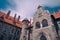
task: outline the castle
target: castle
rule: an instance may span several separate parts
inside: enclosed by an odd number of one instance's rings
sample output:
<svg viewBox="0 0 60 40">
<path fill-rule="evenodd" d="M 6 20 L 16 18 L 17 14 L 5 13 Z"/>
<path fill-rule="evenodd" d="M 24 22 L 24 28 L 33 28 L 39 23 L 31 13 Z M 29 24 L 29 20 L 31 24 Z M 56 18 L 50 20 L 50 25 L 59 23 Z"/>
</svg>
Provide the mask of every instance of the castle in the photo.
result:
<svg viewBox="0 0 60 40">
<path fill-rule="evenodd" d="M 55 13 L 52 15 L 50 14 L 48 10 L 45 10 L 41 7 L 43 6 L 38 6 L 37 10 L 33 17 L 33 21 L 31 25 L 31 21 L 30 21 L 27 19 L 25 19 L 21 21 L 19 21 L 20 17 L 19 15 L 17 19 L 15 19 L 16 17 L 16 13 L 14 17 L 14 18 L 10 16 L 9 16 L 11 11 L 10 11 L 6 14 L 2 12 L 0 12 L 0 40 L 60 40 L 60 11 L 56 13 Z"/>
</svg>

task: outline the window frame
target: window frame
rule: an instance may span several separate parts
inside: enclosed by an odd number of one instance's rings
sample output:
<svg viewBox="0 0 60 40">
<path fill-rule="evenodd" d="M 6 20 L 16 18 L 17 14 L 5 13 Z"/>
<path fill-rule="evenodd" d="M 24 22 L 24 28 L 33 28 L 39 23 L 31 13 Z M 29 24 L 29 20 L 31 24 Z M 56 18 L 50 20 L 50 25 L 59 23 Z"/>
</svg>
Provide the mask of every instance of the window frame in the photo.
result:
<svg viewBox="0 0 60 40">
<path fill-rule="evenodd" d="M 36 28 L 37 29 L 41 27 L 40 22 L 38 20 L 35 24 Z"/>
<path fill-rule="evenodd" d="M 42 22 L 42 27 L 47 27 L 48 25 L 48 21 L 45 19 L 43 19 Z"/>
</svg>

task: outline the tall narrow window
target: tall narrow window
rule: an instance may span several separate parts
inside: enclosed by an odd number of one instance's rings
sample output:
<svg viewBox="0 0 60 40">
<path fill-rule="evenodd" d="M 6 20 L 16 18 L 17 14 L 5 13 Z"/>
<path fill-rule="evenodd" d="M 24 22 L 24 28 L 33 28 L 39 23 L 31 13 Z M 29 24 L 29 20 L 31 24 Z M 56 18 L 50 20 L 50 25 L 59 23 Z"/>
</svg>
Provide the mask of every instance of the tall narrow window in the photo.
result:
<svg viewBox="0 0 60 40">
<path fill-rule="evenodd" d="M 36 28 L 40 28 L 40 22 L 36 22 L 35 26 L 36 24 Z"/>
<path fill-rule="evenodd" d="M 60 30 L 60 21 L 57 22 L 58 26 L 57 29 L 59 27 Z"/>
<path fill-rule="evenodd" d="M 27 37 L 23 36 L 23 39 L 26 40 L 26 38 Z"/>
<path fill-rule="evenodd" d="M 28 36 L 28 40 L 31 40 L 32 30 L 32 28 L 29 28 Z"/>
<path fill-rule="evenodd" d="M 48 26 L 48 23 L 46 19 L 45 18 L 42 22 L 42 26 L 44 27 Z"/>
</svg>

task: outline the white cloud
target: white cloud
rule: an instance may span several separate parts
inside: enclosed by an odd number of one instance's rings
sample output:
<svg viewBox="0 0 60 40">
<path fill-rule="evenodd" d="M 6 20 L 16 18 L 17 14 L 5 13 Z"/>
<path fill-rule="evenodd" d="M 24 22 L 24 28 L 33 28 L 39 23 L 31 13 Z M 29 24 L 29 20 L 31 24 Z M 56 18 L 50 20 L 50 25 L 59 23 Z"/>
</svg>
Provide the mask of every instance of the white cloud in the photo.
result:
<svg viewBox="0 0 60 40">
<path fill-rule="evenodd" d="M 60 0 L 13 0 L 16 4 L 16 10 L 11 10 L 13 11 L 11 12 L 15 11 L 14 12 L 13 14 L 15 14 L 16 11 L 17 15 L 21 15 L 22 20 L 24 18 L 29 18 L 33 17 L 33 15 L 36 11 L 38 5 L 44 6 L 48 6 L 52 7 L 60 5 L 59 2 L 60 4 Z M 12 15 L 12 16 L 13 16 L 14 15 Z"/>
</svg>

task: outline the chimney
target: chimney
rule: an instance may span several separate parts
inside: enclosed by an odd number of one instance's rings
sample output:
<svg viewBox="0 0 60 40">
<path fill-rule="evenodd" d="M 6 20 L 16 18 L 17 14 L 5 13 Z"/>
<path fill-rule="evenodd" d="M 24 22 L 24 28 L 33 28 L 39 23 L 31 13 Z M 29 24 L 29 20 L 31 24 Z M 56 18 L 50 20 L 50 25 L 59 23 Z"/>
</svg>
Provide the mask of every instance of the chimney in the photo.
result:
<svg viewBox="0 0 60 40">
<path fill-rule="evenodd" d="M 17 14 L 14 15 L 14 19 L 15 21 L 16 17 Z"/>
<path fill-rule="evenodd" d="M 6 18 L 8 18 L 11 12 L 10 10 L 9 10 L 6 16 Z"/>
<path fill-rule="evenodd" d="M 15 19 L 16 21 L 16 16 L 17 14 L 14 15 L 14 21 L 13 19 L 14 26 L 16 23 Z"/>
<path fill-rule="evenodd" d="M 9 16 L 11 12 L 10 9 L 7 14 Z"/>
<path fill-rule="evenodd" d="M 19 21 L 20 17 L 19 15 L 17 20 Z"/>
</svg>

